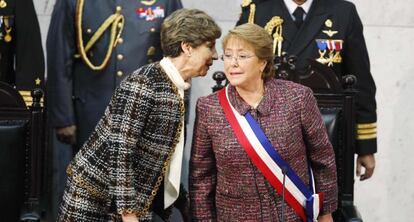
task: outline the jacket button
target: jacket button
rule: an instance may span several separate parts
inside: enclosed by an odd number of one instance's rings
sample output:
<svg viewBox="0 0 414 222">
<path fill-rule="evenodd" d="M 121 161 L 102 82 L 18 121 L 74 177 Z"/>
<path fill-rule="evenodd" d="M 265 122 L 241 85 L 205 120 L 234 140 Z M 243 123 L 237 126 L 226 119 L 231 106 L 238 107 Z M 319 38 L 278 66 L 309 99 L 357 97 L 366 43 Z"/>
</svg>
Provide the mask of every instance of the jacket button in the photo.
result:
<svg viewBox="0 0 414 222">
<path fill-rule="evenodd" d="M 123 38 L 120 37 L 117 41 L 120 45 L 121 44 L 124 42 Z"/>
<path fill-rule="evenodd" d="M 123 76 L 123 72 L 121 71 L 117 71 L 117 75 L 118 77 L 122 77 Z"/>
<path fill-rule="evenodd" d="M 150 28 L 150 32 L 155 32 L 157 30 L 154 28 Z"/>
<path fill-rule="evenodd" d="M 93 33 L 91 32 L 93 31 L 89 28 L 85 31 L 89 34 Z"/>
<path fill-rule="evenodd" d="M 118 53 L 117 58 L 119 61 L 123 60 L 124 56 L 122 54 L 119 54 Z"/>
</svg>

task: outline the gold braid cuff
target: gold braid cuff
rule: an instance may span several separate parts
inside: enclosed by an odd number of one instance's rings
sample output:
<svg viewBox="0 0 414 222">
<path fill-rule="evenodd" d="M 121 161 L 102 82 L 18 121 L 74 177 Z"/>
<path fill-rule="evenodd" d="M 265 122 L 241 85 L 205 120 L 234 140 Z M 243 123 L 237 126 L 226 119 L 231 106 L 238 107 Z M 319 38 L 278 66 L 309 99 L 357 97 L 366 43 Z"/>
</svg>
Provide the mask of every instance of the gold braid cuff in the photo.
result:
<svg viewBox="0 0 414 222">
<path fill-rule="evenodd" d="M 78 0 L 77 5 L 75 21 L 77 45 L 79 53 L 75 55 L 75 58 L 80 58 L 84 61 L 87 66 L 93 70 L 101 70 L 105 68 L 108 63 L 112 53 L 114 47 L 116 47 L 117 42 L 122 32 L 124 25 L 124 16 L 120 12 L 120 10 L 116 10 L 115 14 L 112 15 L 105 20 L 105 21 L 98 29 L 87 43 L 85 48 L 84 44 L 82 28 L 82 20 L 84 4 L 84 0 Z M 109 27 L 111 26 L 110 38 L 107 52 L 104 59 L 100 65 L 94 65 L 87 56 L 86 54 Z"/>
<path fill-rule="evenodd" d="M 357 124 L 357 137 L 356 135 L 357 140 L 366 140 L 373 139 L 377 138 L 377 124 L 375 123 L 366 123 L 362 124 Z"/>
</svg>

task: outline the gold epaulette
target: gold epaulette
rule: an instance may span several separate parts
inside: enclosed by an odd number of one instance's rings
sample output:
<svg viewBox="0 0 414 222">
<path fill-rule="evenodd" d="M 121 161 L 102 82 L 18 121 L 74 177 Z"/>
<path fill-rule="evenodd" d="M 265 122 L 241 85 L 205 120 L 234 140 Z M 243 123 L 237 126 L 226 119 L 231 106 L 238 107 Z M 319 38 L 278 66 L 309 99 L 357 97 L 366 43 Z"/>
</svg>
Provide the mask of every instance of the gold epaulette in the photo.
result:
<svg viewBox="0 0 414 222">
<path fill-rule="evenodd" d="M 377 123 L 366 123 L 362 124 L 357 124 L 357 136 L 356 134 L 357 140 L 362 140 L 375 139 L 377 136 Z"/>
<path fill-rule="evenodd" d="M 104 22 L 93 35 L 84 47 L 83 37 L 82 24 L 83 9 L 84 5 L 84 0 L 78 0 L 77 3 L 75 20 L 77 45 L 79 53 L 75 55 L 75 58 L 80 58 L 84 61 L 87 66 L 93 70 L 101 70 L 105 68 L 108 63 L 112 53 L 114 47 L 115 48 L 124 26 L 124 17 L 121 13 L 122 8 L 119 5 L 116 9 L 115 13 L 108 17 Z M 86 54 L 103 34 L 110 26 L 110 38 L 106 55 L 105 55 L 104 59 L 100 65 L 94 65 L 87 56 Z"/>
</svg>

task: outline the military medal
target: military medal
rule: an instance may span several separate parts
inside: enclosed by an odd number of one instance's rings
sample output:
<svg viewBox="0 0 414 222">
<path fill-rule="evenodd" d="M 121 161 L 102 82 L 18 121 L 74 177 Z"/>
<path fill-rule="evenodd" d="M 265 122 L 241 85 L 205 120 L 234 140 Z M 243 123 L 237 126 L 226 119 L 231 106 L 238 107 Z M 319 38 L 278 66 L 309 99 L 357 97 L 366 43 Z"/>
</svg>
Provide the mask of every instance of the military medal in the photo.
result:
<svg viewBox="0 0 414 222">
<path fill-rule="evenodd" d="M 165 16 L 165 12 L 164 8 L 160 6 L 155 6 L 157 7 L 153 7 L 143 8 L 141 7 L 137 9 L 135 11 L 139 19 L 144 19 L 147 21 L 152 21 L 159 18 L 164 18 Z"/>
<path fill-rule="evenodd" d="M 343 47 L 343 40 L 340 40 L 336 39 L 334 40 L 330 40 L 328 46 L 328 47 L 332 53 L 332 55 L 335 50 L 335 54 L 332 58 L 332 62 L 335 63 L 341 63 L 342 61 L 342 56 L 341 58 L 340 53 Z"/>
<path fill-rule="evenodd" d="M 4 0 L 0 0 L 0 8 L 4 8 L 7 7 L 7 2 Z"/>
<path fill-rule="evenodd" d="M 327 30 L 322 30 L 322 33 L 326 34 L 329 38 L 329 39 L 315 39 L 319 52 L 320 57 L 315 60 L 323 64 L 327 64 L 329 66 L 333 66 L 333 63 L 340 63 L 342 62 L 342 58 L 340 54 L 341 51 L 343 47 L 343 40 L 339 39 L 331 39 L 334 35 L 338 33 L 338 31 L 335 31 L 331 29 L 333 27 L 333 23 L 331 19 L 327 19 L 325 22 L 325 27 L 326 25 Z"/>
<path fill-rule="evenodd" d="M 314 40 L 316 41 L 318 49 L 318 51 L 320 55 L 320 57 L 315 60 L 322 64 L 326 64 L 328 63 L 328 59 L 326 58 L 325 57 L 327 47 L 326 40 L 324 39 L 318 39 Z"/>
</svg>

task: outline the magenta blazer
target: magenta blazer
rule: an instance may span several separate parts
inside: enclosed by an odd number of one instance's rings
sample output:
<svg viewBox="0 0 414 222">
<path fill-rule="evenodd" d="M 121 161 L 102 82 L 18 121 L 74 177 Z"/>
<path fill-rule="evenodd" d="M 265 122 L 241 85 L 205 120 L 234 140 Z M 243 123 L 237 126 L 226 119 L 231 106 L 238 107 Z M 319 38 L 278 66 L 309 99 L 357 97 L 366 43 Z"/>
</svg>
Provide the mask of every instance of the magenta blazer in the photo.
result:
<svg viewBox="0 0 414 222">
<path fill-rule="evenodd" d="M 280 221 L 282 199 L 252 162 L 249 157 L 239 143 L 223 112 L 218 99 L 216 92 L 208 96 L 200 98 L 197 103 L 190 168 L 190 175 L 189 182 L 192 218 L 196 221 Z M 238 94 L 234 87 L 229 86 L 229 98 L 231 103 L 240 114 L 251 113 L 282 157 L 305 183 L 309 184 L 308 162 L 312 167 L 316 182 L 316 191 L 324 193 L 322 214 L 331 213 L 337 209 L 337 191 L 336 170 L 334 152 L 329 140 L 315 99 L 311 90 L 304 86 L 287 81 L 271 79 L 265 82 L 265 90 L 264 97 L 256 109 L 252 109 Z M 285 221 L 300 221 L 299 217 L 289 206 L 285 204 Z"/>
</svg>

